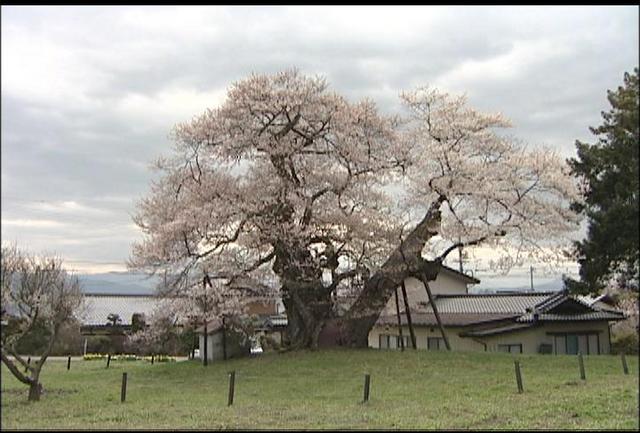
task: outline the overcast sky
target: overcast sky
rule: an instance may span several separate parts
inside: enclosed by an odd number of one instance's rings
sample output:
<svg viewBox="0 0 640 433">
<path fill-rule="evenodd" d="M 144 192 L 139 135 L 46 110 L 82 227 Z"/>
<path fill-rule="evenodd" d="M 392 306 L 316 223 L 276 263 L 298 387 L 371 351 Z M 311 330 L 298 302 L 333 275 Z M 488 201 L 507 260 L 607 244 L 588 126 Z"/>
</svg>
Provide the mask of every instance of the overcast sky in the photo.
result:
<svg viewBox="0 0 640 433">
<path fill-rule="evenodd" d="M 86 272 L 124 269 L 132 241 L 141 236 L 131 219 L 136 201 L 148 192 L 152 172 L 149 167 L 151 160 L 170 150 L 169 132 L 172 126 L 221 103 L 230 84 L 253 73 L 271 73 L 294 67 L 309 75 L 326 75 L 331 88 L 354 100 L 367 96 L 373 98 L 385 113 L 397 111 L 399 91 L 427 84 L 455 93 L 465 92 L 475 108 L 501 112 L 514 121 L 513 134 L 531 145 L 549 145 L 566 157 L 575 156 L 575 140 L 594 141 L 587 127 L 601 124 L 600 112 L 609 108 L 605 92 L 622 84 L 623 74 L 638 65 L 638 7 L 591 7 L 120 7 L 2 7 L 2 174 L 2 242 L 15 241 L 24 249 L 59 253 L 71 268 Z"/>
</svg>

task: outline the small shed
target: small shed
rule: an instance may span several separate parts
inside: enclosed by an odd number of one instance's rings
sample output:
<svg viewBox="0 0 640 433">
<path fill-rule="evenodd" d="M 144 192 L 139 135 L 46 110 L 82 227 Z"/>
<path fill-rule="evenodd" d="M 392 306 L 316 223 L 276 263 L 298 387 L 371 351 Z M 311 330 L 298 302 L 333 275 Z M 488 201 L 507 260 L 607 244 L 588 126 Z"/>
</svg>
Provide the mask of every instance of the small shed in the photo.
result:
<svg viewBox="0 0 640 433">
<path fill-rule="evenodd" d="M 207 348 L 207 358 L 209 361 L 220 360 L 249 356 L 251 348 L 251 343 L 249 339 L 241 333 L 231 327 L 227 326 L 220 320 L 214 320 L 206 323 L 206 333 L 204 325 L 195 330 L 198 335 L 199 347 L 199 358 L 204 360 L 205 352 L 205 337 Z"/>
</svg>

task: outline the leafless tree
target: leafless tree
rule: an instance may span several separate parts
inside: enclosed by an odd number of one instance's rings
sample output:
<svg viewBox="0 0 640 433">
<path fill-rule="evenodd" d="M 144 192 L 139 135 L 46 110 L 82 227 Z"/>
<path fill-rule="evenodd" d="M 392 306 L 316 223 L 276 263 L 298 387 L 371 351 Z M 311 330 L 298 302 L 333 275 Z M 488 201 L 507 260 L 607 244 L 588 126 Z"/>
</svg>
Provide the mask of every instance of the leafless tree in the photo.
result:
<svg viewBox="0 0 640 433">
<path fill-rule="evenodd" d="M 38 401 L 43 391 L 40 376 L 43 367 L 64 324 L 73 319 L 81 310 L 83 303 L 83 297 L 77 277 L 69 274 L 63 267 L 62 261 L 59 257 L 31 255 L 19 250 L 16 245 L 2 247 L 1 262 L 2 320 L 1 359 L 14 376 L 21 382 L 29 386 L 28 401 Z M 34 331 L 37 325 L 42 325 L 48 330 L 48 340 L 44 350 L 35 362 L 28 363 L 16 350 L 17 343 L 27 335 Z"/>
</svg>

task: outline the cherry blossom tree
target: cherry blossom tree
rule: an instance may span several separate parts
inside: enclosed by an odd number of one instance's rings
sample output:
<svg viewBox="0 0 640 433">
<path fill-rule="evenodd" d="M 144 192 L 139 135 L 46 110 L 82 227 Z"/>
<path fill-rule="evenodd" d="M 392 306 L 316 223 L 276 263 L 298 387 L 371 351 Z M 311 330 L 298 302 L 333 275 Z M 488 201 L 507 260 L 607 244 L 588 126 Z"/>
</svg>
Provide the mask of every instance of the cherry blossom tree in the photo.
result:
<svg viewBox="0 0 640 433">
<path fill-rule="evenodd" d="M 223 104 L 173 128 L 175 147 L 172 156 L 160 158 L 156 164 L 162 176 L 152 185 L 151 194 L 141 201 L 135 220 L 145 237 L 133 246 L 131 267 L 174 275 L 172 286 L 179 287 L 194 274 L 210 269 L 205 275 L 235 279 L 276 277 L 288 318 L 291 348 L 317 347 L 321 331 L 329 325 L 337 326 L 342 344 L 366 346 L 369 330 L 396 287 L 408 275 L 417 275 L 427 284 L 435 279 L 445 257 L 458 247 L 484 244 L 515 245 L 515 256 L 527 253 L 548 258 L 550 250 L 543 240 L 558 238 L 575 228 L 576 217 L 567 206 L 575 197 L 574 187 L 560 158 L 548 150 L 529 150 L 515 140 L 498 135 L 493 129 L 509 126 L 503 116 L 481 113 L 467 107 L 464 97 L 454 97 L 426 88 L 401 95 L 409 115 L 387 116 L 380 114 L 371 99 L 353 103 L 329 89 L 324 79 L 289 71 L 273 75 L 255 75 L 232 85 Z M 365 282 L 358 298 L 344 317 L 336 318 L 336 289 L 355 276 Z M 430 258 L 423 257 L 423 251 L 441 248 L 438 254 Z M 394 186 L 405 190 L 402 200 L 394 194 Z"/>
<path fill-rule="evenodd" d="M 2 312 L 1 317 L 3 323 L 2 334 L 1 358 L 11 373 L 21 382 L 29 386 L 28 401 L 39 401 L 43 389 L 40 379 L 40 374 L 63 325 L 71 320 L 82 311 L 83 297 L 77 277 L 68 274 L 62 267 L 62 260 L 56 257 L 32 256 L 21 251 L 15 246 L 2 247 L 1 267 Z M 48 344 L 38 359 L 30 364 L 14 349 L 19 340 L 29 334 L 39 324 L 44 325 L 48 331 Z"/>
<path fill-rule="evenodd" d="M 454 96 L 426 87 L 400 95 L 409 114 L 403 127 L 401 139 L 409 143 L 409 162 L 405 178 L 408 191 L 403 206 L 409 216 L 414 211 L 418 222 L 411 225 L 411 218 L 407 218 L 407 226 L 411 228 L 385 262 L 367 281 L 358 299 L 349 312 L 346 332 L 355 344 L 365 344 L 368 332 L 395 288 L 409 275 L 423 281 L 430 300 L 429 281 L 434 281 L 441 266 L 448 255 L 459 248 L 479 245 L 492 246 L 503 253 L 500 261 L 506 269 L 525 258 L 546 262 L 561 261 L 566 254 L 556 246 L 567 245 L 578 227 L 579 218 L 570 208 L 570 202 L 578 197 L 576 186 L 569 174 L 569 169 L 558 155 L 547 149 L 529 149 L 517 140 L 496 132 L 511 125 L 502 115 L 479 112 L 469 107 L 465 96 Z M 424 250 L 431 252 L 431 259 L 423 256 Z"/>
</svg>

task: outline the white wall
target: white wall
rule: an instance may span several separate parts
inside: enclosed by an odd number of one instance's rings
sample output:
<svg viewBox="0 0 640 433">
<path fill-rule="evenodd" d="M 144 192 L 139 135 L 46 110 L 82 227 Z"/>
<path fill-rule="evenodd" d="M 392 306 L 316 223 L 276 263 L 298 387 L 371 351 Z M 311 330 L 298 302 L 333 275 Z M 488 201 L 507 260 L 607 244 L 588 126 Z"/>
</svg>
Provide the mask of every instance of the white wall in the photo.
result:
<svg viewBox="0 0 640 433">
<path fill-rule="evenodd" d="M 222 335 L 219 331 L 218 333 L 208 335 L 207 350 L 207 356 L 208 360 L 223 360 Z M 199 356 L 201 360 L 204 359 L 204 335 L 200 333 L 199 338 Z"/>
<path fill-rule="evenodd" d="M 468 328 L 458 327 L 446 327 L 445 331 L 450 343 L 452 351 L 484 351 L 485 347 L 481 342 L 486 343 L 486 350 L 490 352 L 498 351 L 498 345 L 505 344 L 521 344 L 523 353 L 532 354 L 539 353 L 540 344 L 551 344 L 556 350 L 553 333 L 578 333 L 588 331 L 594 331 L 599 332 L 599 337 L 589 336 L 589 351 L 587 352 L 585 337 L 579 340 L 580 349 L 584 354 L 597 355 L 610 353 L 610 340 L 608 323 L 604 321 L 596 322 L 552 322 L 541 324 L 540 326 L 524 329 L 520 331 L 496 335 L 488 337 L 474 339 L 467 337 L 460 337 L 458 333 L 470 330 Z M 427 350 L 427 337 L 441 337 L 440 331 L 437 326 L 415 326 L 417 349 Z M 400 335 L 397 326 L 389 325 L 387 326 L 375 326 L 369 334 L 368 345 L 373 348 L 379 348 L 379 338 L 380 334 L 393 335 Z M 403 336 L 410 335 L 408 327 L 403 325 Z M 563 343 L 558 348 L 558 354 L 565 354 Z M 558 338 L 558 343 L 564 342 L 564 338 Z"/>
<path fill-rule="evenodd" d="M 429 283 L 432 295 L 441 294 L 464 294 L 468 293 L 467 284 L 459 278 L 453 276 L 444 271 L 440 271 L 435 281 Z M 404 280 L 409 304 L 411 309 L 424 309 L 424 304 L 428 302 L 428 296 L 425 288 L 421 281 L 413 277 L 410 277 Z M 393 294 L 385 307 L 383 314 L 395 314 L 396 310 L 395 303 L 395 297 Z M 398 297 L 401 311 L 404 311 L 404 303 L 401 290 L 399 286 L 398 291 Z"/>
</svg>

